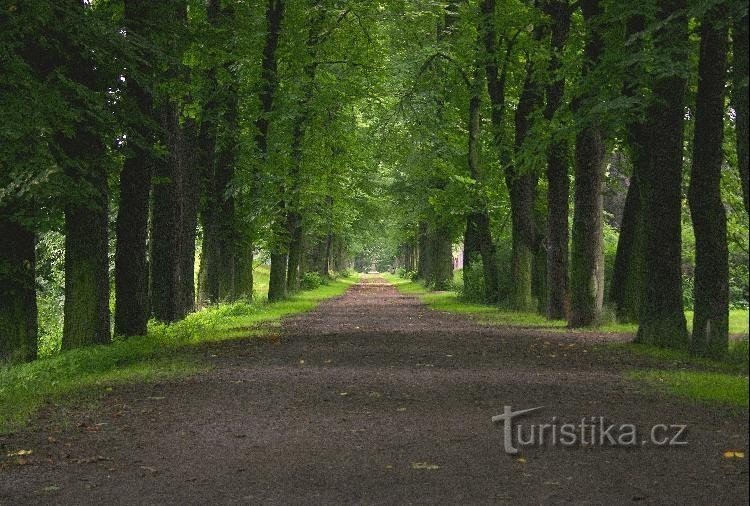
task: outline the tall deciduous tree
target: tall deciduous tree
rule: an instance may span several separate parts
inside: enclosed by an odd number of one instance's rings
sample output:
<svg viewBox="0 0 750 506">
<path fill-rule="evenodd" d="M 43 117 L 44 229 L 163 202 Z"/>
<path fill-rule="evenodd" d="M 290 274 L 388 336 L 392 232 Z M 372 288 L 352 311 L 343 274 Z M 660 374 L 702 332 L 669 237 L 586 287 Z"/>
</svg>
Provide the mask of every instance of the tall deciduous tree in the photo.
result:
<svg viewBox="0 0 750 506">
<path fill-rule="evenodd" d="M 65 298 L 62 348 L 67 349 L 110 342 L 111 338 L 109 300 L 108 223 L 108 160 L 101 121 L 91 122 L 89 114 L 81 114 L 73 123 L 70 132 L 58 134 L 59 162 L 65 173 L 69 187 L 66 193 L 65 216 Z M 75 37 L 77 27 L 88 22 L 90 7 L 76 0 L 67 0 L 67 15 L 61 20 L 59 47 L 61 51 L 60 58 L 66 62 L 65 71 L 71 83 L 65 93 L 70 103 L 84 111 L 101 114 L 105 101 L 104 97 L 108 86 L 107 73 L 97 70 L 97 52 L 81 45 L 81 41 Z M 81 98 L 81 87 L 96 106 Z"/>
<path fill-rule="evenodd" d="M 657 7 L 658 28 L 654 36 L 654 45 L 657 57 L 656 73 L 651 102 L 647 111 L 647 133 L 649 140 L 649 161 L 639 178 L 643 209 L 644 257 L 642 292 L 637 340 L 643 343 L 666 347 L 685 348 L 688 340 L 682 297 L 681 258 L 681 181 L 682 177 L 684 128 L 684 109 L 686 97 L 686 68 L 688 57 L 688 23 L 685 0 L 659 0 Z"/>
<path fill-rule="evenodd" d="M 575 159 L 574 213 L 572 231 L 571 272 L 571 307 L 569 323 L 573 328 L 594 324 L 600 314 L 603 301 L 603 291 L 602 208 L 602 187 L 604 152 L 604 133 L 598 119 L 591 111 L 595 98 L 589 90 L 576 98 L 575 110 L 580 122 L 576 138 Z M 590 78 L 602 56 L 604 42 L 601 35 L 601 5 L 599 0 L 582 0 L 580 4 L 587 30 L 584 50 L 583 79 Z M 590 81 L 586 86 L 591 89 Z"/>
<path fill-rule="evenodd" d="M 167 153 L 155 161 L 152 198 L 150 288 L 152 313 L 157 320 L 169 322 L 181 319 L 195 308 L 194 266 L 198 200 L 198 168 L 195 162 L 196 126 L 193 120 L 182 117 L 182 106 L 186 99 L 182 92 L 188 79 L 188 71 L 181 61 L 184 50 L 184 36 L 187 20 L 187 6 L 185 0 L 170 0 L 163 4 L 166 28 L 171 35 L 168 46 L 163 49 L 169 59 L 168 78 L 172 85 L 169 95 L 161 97 L 156 105 Z"/>
<path fill-rule="evenodd" d="M 278 86 L 277 65 L 277 51 L 285 6 L 283 0 L 268 0 L 266 11 L 266 33 L 261 66 L 261 84 L 259 96 L 261 104 L 261 112 L 256 122 L 257 133 L 255 139 L 260 161 L 259 168 L 265 168 L 268 163 L 268 135 L 270 124 L 270 115 L 273 108 L 274 100 Z M 271 301 L 283 299 L 286 295 L 287 253 L 275 245 L 271 245 L 271 276 L 269 281 L 268 298 Z M 258 190 L 257 183 L 260 174 L 260 170 L 255 170 L 252 178 L 253 182 L 251 192 L 255 194 Z M 278 228 L 284 228 L 283 224 L 274 224 Z"/>
<path fill-rule="evenodd" d="M 728 43 L 727 4 L 719 4 L 708 11 L 701 21 L 700 36 L 700 57 L 699 62 L 692 164 L 688 197 L 696 241 L 695 296 L 691 350 L 694 354 L 720 357 L 726 352 L 728 343 L 728 289 L 729 275 L 726 213 L 721 199 L 721 172 L 723 157 L 723 125 Z"/>
<path fill-rule="evenodd" d="M 735 123 L 737 158 L 743 193 L 743 198 L 746 212 L 750 213 L 750 199 L 749 195 L 750 175 L 750 116 L 748 92 L 748 73 L 750 69 L 749 58 L 748 22 L 747 1 L 739 1 L 739 8 L 745 12 L 736 19 L 732 32 L 733 71 L 732 78 L 732 104 L 735 111 Z"/>
<path fill-rule="evenodd" d="M 557 129 L 553 129 L 553 136 L 547 151 L 547 161 L 546 174 L 548 186 L 547 191 L 547 317 L 551 319 L 567 319 L 569 306 L 568 270 L 569 260 L 568 244 L 569 240 L 568 222 L 569 206 L 569 148 L 567 140 Z M 546 103 L 544 114 L 547 121 L 553 121 L 563 99 L 565 88 L 565 78 L 561 75 L 562 61 L 562 54 L 568 38 L 570 26 L 571 9 L 567 0 L 552 0 L 544 2 L 543 9 L 551 18 L 551 53 L 549 67 L 551 78 L 546 88 Z"/>
<path fill-rule="evenodd" d="M 1 205 L 0 210 L 0 251 L 0 364 L 7 362 L 22 362 L 34 360 L 37 354 L 37 333 L 38 327 L 35 282 L 35 233 L 24 226 L 7 217 L 17 213 Z"/>
<path fill-rule="evenodd" d="M 145 335 L 149 313 L 147 247 L 149 204 L 153 158 L 153 149 L 155 121 L 151 95 L 146 77 L 150 73 L 142 62 L 146 55 L 139 54 L 139 58 L 134 58 L 125 72 L 126 80 L 124 98 L 132 112 L 133 125 L 128 128 L 124 162 L 119 181 L 120 195 L 116 226 L 115 279 L 115 301 L 114 330 L 116 335 Z M 124 23 L 127 37 L 134 47 L 150 48 L 153 43 L 149 38 L 151 31 L 160 21 L 158 12 L 153 9 L 153 2 L 146 0 L 126 0 L 124 7 Z"/>
<path fill-rule="evenodd" d="M 639 178 L 644 166 L 648 161 L 647 137 L 641 113 L 627 119 L 625 126 L 625 139 L 632 168 L 622 215 L 610 289 L 608 299 L 615 309 L 619 321 L 628 322 L 637 322 L 641 294 L 643 252 L 643 214 Z M 645 28 L 645 16 L 639 12 L 628 17 L 625 38 L 625 44 L 628 63 L 625 67 L 623 90 L 623 96 L 630 100 L 635 100 L 644 95 L 641 84 L 644 73 L 639 57 L 644 50 L 643 35 Z"/>
</svg>

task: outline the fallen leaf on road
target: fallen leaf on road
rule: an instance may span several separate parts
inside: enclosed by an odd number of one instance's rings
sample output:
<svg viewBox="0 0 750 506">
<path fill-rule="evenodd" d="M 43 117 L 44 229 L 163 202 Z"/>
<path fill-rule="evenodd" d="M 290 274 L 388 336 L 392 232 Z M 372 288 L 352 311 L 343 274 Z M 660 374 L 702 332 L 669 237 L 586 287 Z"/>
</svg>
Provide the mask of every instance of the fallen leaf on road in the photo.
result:
<svg viewBox="0 0 750 506">
<path fill-rule="evenodd" d="M 736 458 L 741 459 L 745 456 L 743 451 L 733 450 L 728 450 L 723 453 L 723 457 L 726 458 Z"/>
<path fill-rule="evenodd" d="M 416 462 L 411 465 L 412 469 L 429 470 L 435 470 L 440 468 L 440 466 L 438 465 L 426 462 Z"/>
<path fill-rule="evenodd" d="M 22 450 L 24 449 L 9 453 L 7 455 L 8 457 L 21 456 L 29 455 L 33 454 L 33 450 Z"/>
</svg>

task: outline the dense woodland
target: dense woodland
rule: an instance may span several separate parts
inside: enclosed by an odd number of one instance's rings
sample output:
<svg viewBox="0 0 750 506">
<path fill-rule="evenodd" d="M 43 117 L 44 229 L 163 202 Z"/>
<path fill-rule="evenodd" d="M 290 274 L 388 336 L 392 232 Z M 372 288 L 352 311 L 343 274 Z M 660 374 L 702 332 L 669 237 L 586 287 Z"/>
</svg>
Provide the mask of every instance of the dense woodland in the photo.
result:
<svg viewBox="0 0 750 506">
<path fill-rule="evenodd" d="M 146 333 L 148 321 L 174 322 L 207 305 L 250 298 L 281 300 L 297 290 L 306 272 L 328 276 L 351 267 L 395 268 L 440 290 L 453 284 L 453 246 L 463 244 L 463 297 L 567 320 L 571 327 L 595 326 L 612 314 L 620 321 L 638 322 L 637 341 L 719 358 L 728 348 L 728 308 L 748 306 L 748 4 L 742 0 L 407 0 L 2 0 L 0 12 L 0 361 L 33 361 L 42 346 L 70 349 Z M 253 265 L 271 264 L 267 294 L 253 288 Z M 684 309 L 695 309 L 691 335 Z"/>
</svg>

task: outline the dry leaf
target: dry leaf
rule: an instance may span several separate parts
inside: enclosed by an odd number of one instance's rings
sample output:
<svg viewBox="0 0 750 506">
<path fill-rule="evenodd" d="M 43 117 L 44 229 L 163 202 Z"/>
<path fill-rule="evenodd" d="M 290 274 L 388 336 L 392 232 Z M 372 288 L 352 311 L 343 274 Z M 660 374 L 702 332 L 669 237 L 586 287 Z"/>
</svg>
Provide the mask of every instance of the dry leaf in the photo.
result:
<svg viewBox="0 0 750 506">
<path fill-rule="evenodd" d="M 723 457 L 726 458 L 734 458 L 741 459 L 745 456 L 743 451 L 735 450 L 728 450 L 723 453 Z"/>
<path fill-rule="evenodd" d="M 416 462 L 411 465 L 412 469 L 429 470 L 435 470 L 441 468 L 438 465 L 426 462 Z"/>
<path fill-rule="evenodd" d="M 19 451 L 8 453 L 7 456 L 9 457 L 20 456 L 24 456 L 33 454 L 33 450 L 17 450 Z"/>
</svg>

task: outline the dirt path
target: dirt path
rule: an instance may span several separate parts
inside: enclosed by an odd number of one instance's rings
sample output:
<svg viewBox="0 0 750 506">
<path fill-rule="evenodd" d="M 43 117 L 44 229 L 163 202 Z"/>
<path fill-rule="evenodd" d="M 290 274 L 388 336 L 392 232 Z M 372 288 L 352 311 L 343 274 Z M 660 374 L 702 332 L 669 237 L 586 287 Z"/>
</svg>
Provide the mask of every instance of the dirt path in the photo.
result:
<svg viewBox="0 0 750 506">
<path fill-rule="evenodd" d="M 20 448 L 34 449 L 26 464 L 0 468 L 0 504 L 59 503 L 201 504 L 220 503 L 399 503 L 618 504 L 636 501 L 649 504 L 745 504 L 748 493 L 747 460 L 722 458 L 726 449 L 748 450 L 748 416 L 723 408 L 710 408 L 647 391 L 621 378 L 616 360 L 595 353 L 584 343 L 567 341 L 564 335 L 483 327 L 461 317 L 434 312 L 385 284 L 369 278 L 340 298 L 323 303 L 316 311 L 285 321 L 279 341 L 222 343 L 201 351 L 216 367 L 206 374 L 171 382 L 117 388 L 104 396 L 96 409 L 76 408 L 39 420 L 35 429 L 0 439 L 0 457 Z M 503 426 L 491 424 L 490 417 L 502 413 L 504 404 L 517 409 L 545 406 L 522 419 L 524 423 L 546 423 L 553 417 L 579 423 L 582 417 L 604 416 L 612 423 L 632 423 L 645 430 L 656 424 L 688 424 L 687 447 L 524 447 L 516 457 L 503 453 Z"/>
</svg>

